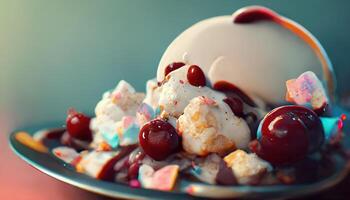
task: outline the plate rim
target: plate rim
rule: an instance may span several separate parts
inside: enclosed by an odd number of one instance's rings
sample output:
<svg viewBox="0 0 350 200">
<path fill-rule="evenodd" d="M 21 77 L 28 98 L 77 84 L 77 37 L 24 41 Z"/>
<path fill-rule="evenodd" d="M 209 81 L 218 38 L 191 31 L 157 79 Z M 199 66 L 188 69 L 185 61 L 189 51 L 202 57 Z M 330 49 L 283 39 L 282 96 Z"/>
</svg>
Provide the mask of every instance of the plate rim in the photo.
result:
<svg viewBox="0 0 350 200">
<path fill-rule="evenodd" d="M 97 194 L 114 198 L 137 199 L 164 199 L 166 195 L 167 199 L 173 199 L 181 197 L 181 199 L 212 198 L 220 198 L 219 196 L 203 196 L 203 192 L 194 196 L 190 195 L 184 192 L 167 192 L 141 188 L 135 189 L 136 188 L 131 188 L 127 185 L 102 181 L 93 178 L 83 174 L 81 174 L 65 166 L 57 160 L 56 164 L 61 166 L 62 169 L 69 172 L 68 174 L 73 174 L 78 175 L 79 180 L 74 180 L 73 177 L 69 177 L 45 166 L 27 157 L 24 152 L 17 148 L 18 145 L 25 148 L 30 153 L 45 155 L 56 160 L 51 154 L 44 154 L 31 149 L 19 142 L 15 138 L 15 134 L 23 130 L 27 132 L 31 135 L 38 131 L 59 127 L 60 122 L 56 121 L 54 122 L 48 122 L 39 124 L 17 129 L 11 132 L 8 136 L 9 146 L 14 153 L 27 163 L 37 169 L 41 172 L 51 177 L 63 182 L 87 191 L 92 192 Z M 274 188 L 275 192 L 269 192 L 269 194 L 278 193 L 282 196 L 288 194 L 288 198 L 306 195 L 310 195 L 335 185 L 341 181 L 350 172 L 350 167 L 345 167 L 340 171 L 327 178 L 320 181 L 308 184 L 303 184 L 287 186 L 283 185 L 267 186 L 216 186 L 199 183 L 195 183 L 191 185 L 202 187 L 200 188 L 205 189 L 212 190 L 216 188 L 219 188 L 226 192 L 231 193 L 232 198 L 241 197 L 254 198 L 258 198 L 264 188 L 269 187 L 270 191 Z M 113 190 L 107 189 L 101 186 L 112 184 L 120 189 Z M 90 181 L 96 185 L 79 182 L 83 180 Z M 133 190 L 135 192 L 121 192 L 122 189 Z M 227 194 L 225 197 L 221 197 L 222 198 L 228 198 Z M 289 188 L 289 190 L 284 190 L 282 189 Z M 234 187 L 239 190 L 233 190 Z"/>
</svg>

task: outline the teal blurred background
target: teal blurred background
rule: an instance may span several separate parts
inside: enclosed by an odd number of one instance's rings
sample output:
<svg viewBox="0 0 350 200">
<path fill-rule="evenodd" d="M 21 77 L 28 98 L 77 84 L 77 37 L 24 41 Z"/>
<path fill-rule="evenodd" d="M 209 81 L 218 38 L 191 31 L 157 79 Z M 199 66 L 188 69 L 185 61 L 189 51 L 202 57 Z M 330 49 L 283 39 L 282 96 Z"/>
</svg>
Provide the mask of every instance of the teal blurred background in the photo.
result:
<svg viewBox="0 0 350 200">
<path fill-rule="evenodd" d="M 219 1 L 211 0 L 105 0 L 101 1 L 85 0 L 74 1 L 68 0 L 33 0 L 27 1 L 7 0 L 0 0 L 0 121 L 4 124 L 17 126 L 45 121 L 58 120 L 64 119 L 67 108 L 74 107 L 80 110 L 92 113 L 96 103 L 104 91 L 115 86 L 120 79 L 125 79 L 135 86 L 139 90 L 144 90 L 145 81 L 155 76 L 156 68 L 163 52 L 171 41 L 181 32 L 195 22 L 210 17 L 220 15 L 229 15 L 238 8 L 248 5 L 258 4 L 267 6 L 288 17 L 302 24 L 314 34 L 324 46 L 333 62 L 338 79 L 338 91 L 342 94 L 349 93 L 350 87 L 345 82 L 350 72 L 348 61 L 350 46 L 349 34 L 350 30 L 350 1 L 342 1 L 300 0 L 288 1 L 284 0 L 272 1 L 223 0 Z"/>
</svg>

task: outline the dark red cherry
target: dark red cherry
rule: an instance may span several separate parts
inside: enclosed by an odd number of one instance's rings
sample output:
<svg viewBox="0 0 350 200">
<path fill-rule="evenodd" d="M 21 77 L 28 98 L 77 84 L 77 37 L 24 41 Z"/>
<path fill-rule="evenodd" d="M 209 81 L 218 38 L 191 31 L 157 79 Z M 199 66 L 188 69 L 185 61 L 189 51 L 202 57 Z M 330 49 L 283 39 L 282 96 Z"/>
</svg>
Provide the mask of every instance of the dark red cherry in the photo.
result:
<svg viewBox="0 0 350 200">
<path fill-rule="evenodd" d="M 172 125 L 165 121 L 158 119 L 156 119 L 149 122 L 142 127 L 139 134 L 139 141 L 141 146 L 145 153 L 151 157 L 156 160 L 163 160 L 173 153 L 177 151 L 180 144 L 178 135 L 175 129 Z"/>
<path fill-rule="evenodd" d="M 230 107 L 232 111 L 235 115 L 240 117 L 244 117 L 243 110 L 243 105 L 242 101 L 237 98 L 233 97 L 228 97 L 223 100 L 229 107 Z"/>
<path fill-rule="evenodd" d="M 257 134 L 258 136 L 258 141 L 253 141 L 250 145 L 251 150 L 264 159 L 276 165 L 285 164 L 291 164 L 304 158 L 307 154 L 316 150 L 320 147 L 324 139 L 324 134 L 322 125 L 320 120 L 315 112 L 305 107 L 299 106 L 283 106 L 275 109 L 268 113 L 262 121 Z"/>
<path fill-rule="evenodd" d="M 193 66 L 190 66 L 187 73 L 187 77 L 188 81 L 191 85 L 199 87 L 200 86 L 205 86 L 206 84 L 206 79 L 204 73 L 200 67 L 196 65 L 191 65 Z"/>
<path fill-rule="evenodd" d="M 166 67 L 164 73 L 166 77 L 169 73 L 182 67 L 186 64 L 185 63 L 179 62 L 176 62 L 172 63 L 167 66 Z"/>
<path fill-rule="evenodd" d="M 68 115 L 66 119 L 66 124 L 67 130 L 70 136 L 76 139 L 87 141 L 91 141 L 92 139 L 92 134 L 90 128 L 89 129 L 90 123 L 90 117 L 89 117 L 84 114 L 76 111 L 72 109 L 68 111 Z"/>
</svg>

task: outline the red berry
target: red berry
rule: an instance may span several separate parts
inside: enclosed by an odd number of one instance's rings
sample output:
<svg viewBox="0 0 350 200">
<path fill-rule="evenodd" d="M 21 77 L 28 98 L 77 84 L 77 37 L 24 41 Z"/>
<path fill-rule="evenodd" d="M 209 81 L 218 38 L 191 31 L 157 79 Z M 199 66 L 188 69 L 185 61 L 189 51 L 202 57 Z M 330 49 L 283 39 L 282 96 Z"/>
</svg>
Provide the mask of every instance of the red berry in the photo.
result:
<svg viewBox="0 0 350 200">
<path fill-rule="evenodd" d="M 195 65 L 191 65 L 193 66 L 190 66 L 187 73 L 187 77 L 188 81 L 191 85 L 199 87 L 200 86 L 205 86 L 206 84 L 206 79 L 204 73 L 199 66 Z"/>
<path fill-rule="evenodd" d="M 164 72 L 166 77 L 170 72 L 171 72 L 180 68 L 184 66 L 185 64 L 186 63 L 179 62 L 176 62 L 172 63 L 167 66 L 166 67 Z"/>
<path fill-rule="evenodd" d="M 309 153 L 318 149 L 324 141 L 324 135 L 323 128 L 320 120 L 317 116 L 315 112 L 305 107 L 299 106 L 283 106 L 273 110 L 267 114 L 261 123 L 261 129 L 258 133 L 258 138 L 259 142 L 255 141 L 251 143 L 251 149 L 261 157 L 266 160 L 274 164 L 289 164 L 301 160 Z"/>
<path fill-rule="evenodd" d="M 139 134 L 139 141 L 141 146 L 145 153 L 151 157 L 156 160 L 163 160 L 173 153 L 177 151 L 180 144 L 178 135 L 174 127 L 169 123 L 160 119 L 156 119 L 149 122 L 142 127 Z"/>
<path fill-rule="evenodd" d="M 77 139 L 87 141 L 91 141 L 92 139 L 92 134 L 90 128 L 89 129 L 91 119 L 87 116 L 82 113 L 78 112 L 77 112 L 74 110 L 70 110 L 69 109 L 68 114 L 66 121 L 66 124 L 67 130 L 70 136 Z"/>
</svg>

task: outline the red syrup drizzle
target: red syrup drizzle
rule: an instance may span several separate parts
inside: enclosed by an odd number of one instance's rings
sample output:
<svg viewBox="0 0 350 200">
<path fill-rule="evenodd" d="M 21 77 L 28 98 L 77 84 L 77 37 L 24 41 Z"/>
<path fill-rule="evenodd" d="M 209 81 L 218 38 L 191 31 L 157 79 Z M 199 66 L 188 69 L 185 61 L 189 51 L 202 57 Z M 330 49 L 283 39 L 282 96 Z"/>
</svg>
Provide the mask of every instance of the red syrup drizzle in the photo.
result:
<svg viewBox="0 0 350 200">
<path fill-rule="evenodd" d="M 114 178 L 116 174 L 116 172 L 114 169 L 115 164 L 120 160 L 131 153 L 131 152 L 137 148 L 137 145 L 130 145 L 121 149 L 119 153 L 105 164 L 97 177 L 99 179 L 107 181 L 114 181 Z"/>
<path fill-rule="evenodd" d="M 174 71 L 186 65 L 185 63 L 181 62 L 174 62 L 170 64 L 165 67 L 164 72 L 164 79 L 162 81 L 158 82 L 157 83 L 158 87 L 159 87 L 164 83 L 165 79 L 166 76 L 173 71 Z"/>
<path fill-rule="evenodd" d="M 319 108 L 318 109 L 314 109 L 314 112 L 319 116 L 331 116 L 331 109 L 329 104 L 325 103 Z"/>
<path fill-rule="evenodd" d="M 225 93 L 227 97 L 232 98 L 236 98 L 235 95 L 239 96 L 245 103 L 253 107 L 256 107 L 257 105 L 255 103 L 249 96 L 236 86 L 228 82 L 224 81 L 218 81 L 213 85 L 213 89 Z"/>
<path fill-rule="evenodd" d="M 65 128 L 56 128 L 58 129 L 53 129 L 47 132 L 47 133 L 44 138 L 45 139 L 60 139 L 66 130 Z"/>
<path fill-rule="evenodd" d="M 61 144 L 60 140 L 66 131 L 66 129 L 64 128 L 57 128 L 55 129 L 51 129 L 44 134 L 42 139 L 41 140 L 43 144 L 47 147 L 51 148 L 59 146 L 61 146 Z"/>
<path fill-rule="evenodd" d="M 178 69 L 184 66 L 185 64 L 186 63 L 178 62 L 174 62 L 166 66 L 165 70 L 164 71 L 164 75 L 165 77 L 170 73 L 173 71 Z"/>
<path fill-rule="evenodd" d="M 228 97 L 223 100 L 231 109 L 234 114 L 239 117 L 243 118 L 245 116 L 243 112 L 243 105 L 242 101 L 237 98 L 232 97 Z"/>
<path fill-rule="evenodd" d="M 252 23 L 259 21 L 268 20 L 277 22 L 280 21 L 280 18 L 278 14 L 271 10 L 263 7 L 251 7 L 253 8 L 249 8 L 237 13 L 234 13 L 233 23 L 243 24 Z"/>
</svg>

